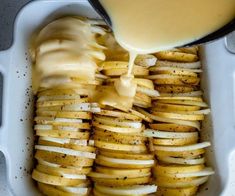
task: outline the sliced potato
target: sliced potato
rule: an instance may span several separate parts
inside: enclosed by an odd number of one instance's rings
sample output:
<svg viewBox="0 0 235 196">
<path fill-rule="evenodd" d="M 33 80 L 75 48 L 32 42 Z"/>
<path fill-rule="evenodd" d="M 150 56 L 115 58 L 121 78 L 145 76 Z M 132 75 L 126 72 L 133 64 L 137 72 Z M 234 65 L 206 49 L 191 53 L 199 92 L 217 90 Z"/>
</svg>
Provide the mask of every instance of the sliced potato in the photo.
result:
<svg viewBox="0 0 235 196">
<path fill-rule="evenodd" d="M 135 185 L 146 184 L 150 182 L 150 177 L 146 177 L 132 178 L 122 177 L 120 178 L 113 179 L 101 178 L 92 178 L 92 180 L 96 183 L 100 185 L 111 186 L 128 186 Z"/>
<path fill-rule="evenodd" d="M 208 180 L 208 176 L 204 177 L 192 178 L 173 178 L 161 177 L 159 176 L 156 180 L 156 184 L 161 187 L 170 188 L 186 188 L 192 186 L 198 186 L 204 183 Z"/>
<path fill-rule="evenodd" d="M 122 169 L 110 168 L 101 166 L 97 166 L 95 169 L 95 171 L 100 173 L 113 175 L 128 176 L 133 177 L 139 175 L 139 176 L 149 174 L 147 173 L 151 172 L 151 168 L 132 169 Z"/>
<path fill-rule="evenodd" d="M 201 68 L 201 63 L 200 61 L 192 62 L 177 62 L 162 60 L 163 61 L 159 60 L 158 60 L 156 64 L 156 66 L 163 67 L 172 67 L 181 68 L 192 69 L 196 69 Z"/>
<path fill-rule="evenodd" d="M 87 180 L 78 179 L 74 179 L 66 178 L 58 176 L 55 176 L 47 174 L 41 172 L 36 169 L 34 169 L 32 174 L 32 178 L 37 181 L 43 183 L 52 185 L 63 186 L 75 186 L 85 182 Z"/>
<path fill-rule="evenodd" d="M 139 136 L 135 134 L 131 135 L 132 134 L 125 134 L 108 131 L 95 129 L 95 131 L 93 139 L 96 140 L 100 140 L 113 143 L 124 144 L 131 144 L 133 145 L 144 144 L 147 140 L 148 139 L 142 136 Z"/>
<path fill-rule="evenodd" d="M 184 145 L 188 145 L 197 143 L 198 142 L 198 138 L 196 137 L 194 138 L 181 138 L 165 139 L 153 139 L 153 144 L 158 145 L 174 146 Z"/>
<path fill-rule="evenodd" d="M 116 110 L 111 110 L 101 109 L 101 111 L 97 113 L 97 114 L 105 116 L 117 117 L 121 119 L 137 120 L 143 119 L 137 115 L 124 112 Z"/>
<path fill-rule="evenodd" d="M 101 124 L 97 122 L 93 121 L 92 123 L 94 127 L 99 129 L 106 130 L 113 132 L 122 133 L 138 133 L 142 131 L 144 127 L 143 126 L 139 128 L 135 128 L 121 127 L 106 125 Z"/>
<path fill-rule="evenodd" d="M 147 147 L 146 146 L 142 144 L 138 145 L 133 145 L 123 144 L 113 143 L 102 141 L 95 140 L 95 145 L 97 148 L 113 150 L 122 151 L 129 151 L 134 152 L 138 153 L 136 152 L 142 153 L 140 152 L 145 152 L 147 151 Z"/>
<path fill-rule="evenodd" d="M 197 149 L 199 150 L 183 151 L 179 152 L 169 151 L 164 151 L 156 150 L 155 152 L 156 156 L 163 156 L 168 157 L 166 156 L 176 157 L 180 157 L 189 158 L 197 156 L 202 155 L 205 153 L 205 149 Z"/>
<path fill-rule="evenodd" d="M 162 103 L 156 102 L 152 108 L 151 109 L 152 111 L 165 112 L 174 112 L 176 113 L 180 111 L 196 111 L 200 109 L 200 106 L 192 106 L 182 105 L 172 104 Z"/>
<path fill-rule="evenodd" d="M 115 158 L 107 157 L 102 155 L 98 155 L 96 160 L 95 161 L 98 165 L 102 165 L 103 166 L 116 168 L 123 169 L 132 169 L 147 168 L 151 168 L 153 166 L 154 162 L 154 160 L 144 160 L 126 159 Z"/>
<path fill-rule="evenodd" d="M 173 51 L 162 51 L 164 52 L 159 52 L 155 54 L 158 59 L 163 60 L 173 61 L 180 62 L 194 62 L 198 60 L 198 56 L 194 54 L 185 53 L 181 52 Z"/>
<path fill-rule="evenodd" d="M 172 119 L 187 120 L 193 121 L 204 120 L 204 115 L 202 114 L 184 114 L 165 112 L 152 112 L 153 115 L 160 117 Z"/>
<path fill-rule="evenodd" d="M 199 84 L 200 80 L 200 78 L 193 76 L 182 76 L 166 74 L 161 74 L 159 75 L 153 75 L 149 76 L 149 79 L 153 79 L 155 84 L 160 85 L 192 85 L 197 86 Z"/>
<path fill-rule="evenodd" d="M 198 187 L 196 186 L 190 186 L 192 187 L 182 188 L 168 188 L 158 187 L 158 189 L 156 195 L 157 196 L 183 196 L 181 195 L 188 196 L 194 196 L 196 193 L 198 189 Z"/>
<path fill-rule="evenodd" d="M 50 196 L 77 196 L 77 194 L 73 193 L 66 192 L 58 189 L 54 186 L 38 182 L 38 187 L 41 192 L 45 195 Z M 81 196 L 85 196 L 89 193 L 85 194 L 81 194 Z"/>
<path fill-rule="evenodd" d="M 69 138 L 84 139 L 88 139 L 90 135 L 90 133 L 88 132 L 80 132 L 74 131 L 58 130 L 43 130 L 37 129 L 36 131 L 36 135 L 39 136 L 52 137 L 65 138 Z"/>
<path fill-rule="evenodd" d="M 154 160 L 154 156 L 151 154 L 138 154 L 140 153 L 136 154 L 130 153 L 126 152 L 128 153 L 123 153 L 116 151 L 99 150 L 99 154 L 105 156 L 115 158 L 126 159 L 143 160 Z"/>
<path fill-rule="evenodd" d="M 94 160 L 92 159 L 76 156 L 74 156 L 58 153 L 45 151 L 37 150 L 35 156 L 36 159 L 40 159 L 44 160 L 48 162 L 59 164 L 59 165 L 67 167 L 71 166 L 76 167 L 82 167 L 80 166 L 87 167 L 92 166 Z"/>
<path fill-rule="evenodd" d="M 156 84 L 155 89 L 159 91 L 161 95 L 161 93 L 187 93 L 192 92 L 198 89 L 197 88 L 196 86 L 186 85 L 180 85 L 168 84 L 160 85 Z"/>
<path fill-rule="evenodd" d="M 196 101 L 186 100 L 182 100 L 166 99 L 160 99 L 155 102 L 157 103 L 164 103 L 184 105 L 204 107 L 208 107 L 208 105 L 204 102 Z"/>
<path fill-rule="evenodd" d="M 190 126 L 184 125 L 175 124 L 167 123 L 158 123 L 154 124 L 150 124 L 150 127 L 153 129 L 165 131 L 169 131 L 182 132 L 192 132 L 196 130 L 195 128 Z"/>
<path fill-rule="evenodd" d="M 200 69 L 187 69 L 183 68 L 169 67 L 163 67 L 155 66 L 150 68 L 150 71 L 153 72 L 153 76 L 155 74 L 168 74 L 181 76 L 185 76 L 198 77 L 198 73 L 200 73 L 203 71 Z"/>
</svg>

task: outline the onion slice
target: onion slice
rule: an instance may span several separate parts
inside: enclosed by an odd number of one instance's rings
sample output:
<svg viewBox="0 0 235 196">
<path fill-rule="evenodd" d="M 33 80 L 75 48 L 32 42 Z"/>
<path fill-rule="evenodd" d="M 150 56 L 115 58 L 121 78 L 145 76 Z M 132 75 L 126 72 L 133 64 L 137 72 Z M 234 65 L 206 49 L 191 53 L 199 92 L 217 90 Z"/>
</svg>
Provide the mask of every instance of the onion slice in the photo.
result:
<svg viewBox="0 0 235 196">
<path fill-rule="evenodd" d="M 153 185 L 137 185 L 133 186 L 117 187 L 109 187 L 96 184 L 95 183 L 95 188 L 99 191 L 106 194 L 119 195 L 124 195 L 122 196 L 129 195 L 145 195 L 156 192 L 157 190 L 157 186 Z"/>
</svg>

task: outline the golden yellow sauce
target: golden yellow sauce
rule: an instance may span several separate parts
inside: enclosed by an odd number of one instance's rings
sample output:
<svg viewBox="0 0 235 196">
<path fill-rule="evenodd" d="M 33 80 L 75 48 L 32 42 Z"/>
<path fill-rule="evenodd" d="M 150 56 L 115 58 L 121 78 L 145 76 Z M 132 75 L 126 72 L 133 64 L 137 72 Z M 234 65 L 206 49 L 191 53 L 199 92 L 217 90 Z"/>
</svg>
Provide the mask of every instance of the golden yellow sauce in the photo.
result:
<svg viewBox="0 0 235 196">
<path fill-rule="evenodd" d="M 235 0 L 133 0 L 100 0 L 101 3 L 107 11 L 111 19 L 114 33 L 117 40 L 121 46 L 130 51 L 134 51 L 138 54 L 144 53 L 145 54 L 170 49 L 174 47 L 186 44 L 191 41 L 196 40 L 218 29 L 230 21 L 235 17 Z"/>
<path fill-rule="evenodd" d="M 133 97 L 128 97 L 120 95 L 119 94 L 114 86 L 98 86 L 92 97 L 93 101 L 97 102 L 102 105 L 106 106 L 110 106 L 120 110 L 127 111 L 132 108 L 133 101 Z"/>
<path fill-rule="evenodd" d="M 186 44 L 199 39 L 217 30 L 232 20 L 235 16 L 235 0 L 118 0 L 100 0 L 101 3 L 106 10 L 111 19 L 113 29 L 115 37 L 121 46 L 130 52 L 130 58 L 127 76 L 123 77 L 120 81 L 116 83 L 116 88 L 119 94 L 129 96 L 133 96 L 134 87 L 131 82 L 131 72 L 136 54 L 144 54 L 156 52 L 169 49 Z"/>
</svg>

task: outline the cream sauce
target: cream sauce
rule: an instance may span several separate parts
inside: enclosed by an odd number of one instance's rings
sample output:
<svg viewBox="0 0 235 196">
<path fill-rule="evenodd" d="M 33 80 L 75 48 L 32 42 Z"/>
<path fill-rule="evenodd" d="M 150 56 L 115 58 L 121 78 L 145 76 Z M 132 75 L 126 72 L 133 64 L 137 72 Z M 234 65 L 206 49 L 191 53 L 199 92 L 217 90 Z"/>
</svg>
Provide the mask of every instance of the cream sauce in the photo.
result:
<svg viewBox="0 0 235 196">
<path fill-rule="evenodd" d="M 119 1 L 115 0 L 99 0 L 111 18 L 113 29 L 115 36 L 120 45 L 129 51 L 133 51 L 139 54 L 145 54 L 170 49 L 177 46 L 183 45 L 200 38 L 218 29 L 230 21 L 235 17 L 235 0 L 157 0 L 123 0 Z"/>
<path fill-rule="evenodd" d="M 127 75 L 121 76 L 120 80 L 115 83 L 116 89 L 120 95 L 130 96 L 134 95 L 135 88 L 132 81 L 133 81 L 132 71 L 136 54 L 143 54 L 152 53 L 173 48 L 177 46 L 183 45 L 198 39 L 218 29 L 232 20 L 235 16 L 235 0 L 155 0 L 123 0 L 119 1 L 115 0 L 100 0 L 101 3 L 106 10 L 111 19 L 115 37 L 119 44 L 130 53 L 129 66 Z"/>
<path fill-rule="evenodd" d="M 119 95 L 129 97 L 134 97 L 136 93 L 137 85 L 134 81 L 134 74 L 133 76 L 132 71 L 134 66 L 134 62 L 137 55 L 138 54 L 132 53 L 130 53 L 129 58 L 129 62 L 128 67 L 127 74 L 120 76 L 120 80 L 115 81 L 114 85 Z"/>
<path fill-rule="evenodd" d="M 106 58 L 102 50 L 102 46 L 98 45 L 96 39 L 97 31 L 96 27 L 92 26 L 89 22 L 73 17 L 65 17 L 54 21 L 44 27 L 35 38 L 32 45 L 31 54 L 32 58 L 34 62 L 33 77 L 33 85 L 35 93 L 44 79 L 51 82 L 46 82 L 52 86 L 56 82 L 62 77 L 75 77 L 78 79 L 85 81 L 95 81 L 95 73 L 97 69 L 97 62 Z M 97 30 L 102 33 L 101 29 Z M 58 77 L 58 80 L 55 78 Z"/>
</svg>

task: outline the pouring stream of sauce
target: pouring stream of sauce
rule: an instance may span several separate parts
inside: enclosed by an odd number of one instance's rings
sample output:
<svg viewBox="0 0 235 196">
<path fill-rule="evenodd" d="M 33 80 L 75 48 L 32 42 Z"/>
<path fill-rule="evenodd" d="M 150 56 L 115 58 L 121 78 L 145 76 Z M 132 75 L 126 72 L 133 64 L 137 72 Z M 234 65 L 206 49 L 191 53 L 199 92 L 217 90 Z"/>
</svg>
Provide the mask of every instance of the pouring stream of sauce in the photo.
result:
<svg viewBox="0 0 235 196">
<path fill-rule="evenodd" d="M 116 88 L 119 94 L 129 96 L 133 96 L 133 86 L 131 81 L 133 77 L 131 74 L 133 69 L 135 58 L 137 54 L 141 54 L 154 53 L 159 51 L 171 49 L 175 47 L 180 46 L 199 39 L 217 30 L 232 20 L 235 16 L 235 0 L 155 0 L 123 0 L 119 1 L 115 0 L 100 0 L 102 5 L 110 16 L 115 37 L 119 44 L 129 52 L 129 66 L 127 74 L 123 77 L 121 76 L 120 82 L 116 83 Z"/>
</svg>

